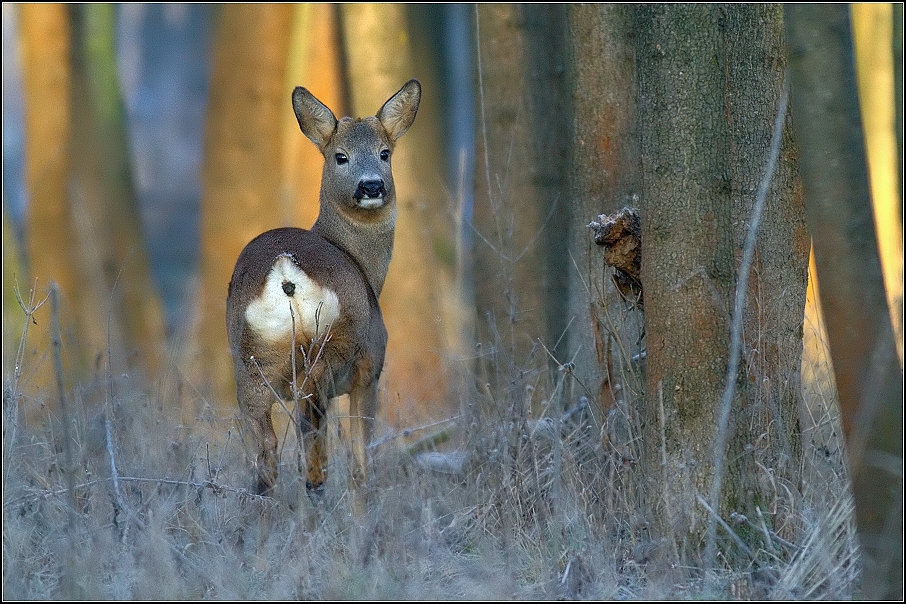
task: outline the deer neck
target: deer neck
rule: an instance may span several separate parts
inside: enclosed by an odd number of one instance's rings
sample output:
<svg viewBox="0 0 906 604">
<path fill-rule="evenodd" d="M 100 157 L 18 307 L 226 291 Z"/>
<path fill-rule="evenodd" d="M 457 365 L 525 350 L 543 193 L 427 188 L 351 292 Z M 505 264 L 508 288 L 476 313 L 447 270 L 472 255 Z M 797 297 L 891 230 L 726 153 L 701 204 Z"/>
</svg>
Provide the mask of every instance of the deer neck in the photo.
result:
<svg viewBox="0 0 906 604">
<path fill-rule="evenodd" d="M 392 253 L 394 236 L 396 211 L 395 204 L 389 203 L 379 210 L 341 209 L 322 200 L 320 211 L 311 231 L 326 239 L 349 254 L 362 270 L 377 297 L 380 295 L 387 273 Z"/>
</svg>

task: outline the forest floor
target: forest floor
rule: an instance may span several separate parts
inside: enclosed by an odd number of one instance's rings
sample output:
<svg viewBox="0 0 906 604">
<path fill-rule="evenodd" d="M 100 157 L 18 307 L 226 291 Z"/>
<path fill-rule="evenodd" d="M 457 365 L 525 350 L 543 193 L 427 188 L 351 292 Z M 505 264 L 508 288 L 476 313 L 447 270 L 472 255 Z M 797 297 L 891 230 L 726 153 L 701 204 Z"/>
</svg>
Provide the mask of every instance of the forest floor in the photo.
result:
<svg viewBox="0 0 906 604">
<path fill-rule="evenodd" d="M 699 560 L 667 541 L 651 541 L 631 475 L 636 465 L 617 442 L 618 432 L 634 431 L 626 409 L 615 408 L 602 420 L 569 391 L 568 377 L 555 369 L 524 375 L 536 396 L 551 403 L 542 418 L 526 419 L 518 400 L 493 400 L 490 393 L 467 392 L 459 418 L 421 430 L 380 430 L 372 451 L 374 469 L 367 515 L 354 519 L 350 506 L 343 441 L 333 437 L 327 487 L 319 497 L 309 496 L 297 468 L 296 438 L 282 420 L 280 481 L 273 497 L 251 495 L 252 461 L 237 415 L 218 410 L 175 376 L 149 385 L 136 376 L 103 376 L 66 392 L 67 412 L 54 411 L 7 379 L 3 402 L 3 599 L 389 599 L 590 599 L 649 600 L 672 599 L 849 599 L 856 593 L 859 562 L 834 393 L 810 374 L 805 393 L 810 428 L 803 436 L 802 484 L 785 513 L 789 530 L 781 537 L 757 522 L 762 546 L 737 552 L 731 534 L 721 531 L 721 567 L 704 572 Z M 328 434 L 338 434 L 340 420 L 333 414 Z M 433 443 L 452 435 L 439 449 Z"/>
</svg>

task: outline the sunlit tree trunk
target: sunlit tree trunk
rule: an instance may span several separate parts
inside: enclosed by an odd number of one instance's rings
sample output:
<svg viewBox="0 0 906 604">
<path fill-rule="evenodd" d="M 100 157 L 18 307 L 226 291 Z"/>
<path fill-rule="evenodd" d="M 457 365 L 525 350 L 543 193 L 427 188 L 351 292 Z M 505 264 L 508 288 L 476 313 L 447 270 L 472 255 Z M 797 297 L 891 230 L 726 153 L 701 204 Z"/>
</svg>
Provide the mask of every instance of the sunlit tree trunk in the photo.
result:
<svg viewBox="0 0 906 604">
<path fill-rule="evenodd" d="M 747 289 L 746 306 L 743 316 L 742 360 L 726 432 L 719 438 L 720 402 L 726 388 L 731 322 L 743 248 L 758 185 L 764 174 L 782 82 L 784 60 L 778 6 L 641 6 L 636 13 L 642 179 L 640 202 L 642 221 L 642 283 L 644 288 L 647 347 L 646 397 L 642 411 L 644 454 L 642 468 L 656 532 L 675 541 L 679 550 L 694 555 L 701 545 L 708 517 L 697 497 L 708 499 L 718 461 L 726 468 L 715 511 L 727 518 L 732 512 L 755 516 L 757 507 L 769 518 L 786 496 L 785 487 L 796 493 L 801 450 L 797 415 L 801 337 L 808 250 L 790 135 L 782 137 L 778 167 L 772 178 Z M 715 450 L 723 441 L 728 443 L 726 450 Z"/>
<path fill-rule="evenodd" d="M 900 221 L 903 221 L 904 180 L 906 180 L 904 173 L 904 63 L 903 55 L 904 51 L 904 7 L 903 3 L 893 3 L 893 23 L 892 42 L 893 57 L 895 128 L 897 143 L 897 150 L 899 182 Z"/>
<path fill-rule="evenodd" d="M 901 599 L 903 595 L 902 525 L 903 517 L 903 375 L 896 350 L 877 247 L 856 84 L 849 12 L 847 5 L 788 5 L 785 12 L 787 41 L 791 49 L 791 99 L 795 133 L 800 147 L 804 195 L 812 235 L 822 304 L 838 390 L 852 483 L 863 569 L 862 588 L 865 599 Z"/>
<path fill-rule="evenodd" d="M 57 282 L 62 295 L 60 324 L 64 341 L 64 377 L 79 379 L 89 362 L 96 370 L 109 362 L 116 373 L 141 369 L 154 373 L 161 367 L 164 333 L 161 303 L 151 278 L 132 182 L 122 105 L 116 73 L 113 6 L 101 5 L 62 7 L 58 5 L 22 5 L 22 20 L 30 199 L 26 237 L 31 273 L 43 291 L 51 279 Z M 33 331 L 32 362 L 37 374 L 47 377 L 50 368 L 42 369 L 38 357 L 46 357 L 50 306 L 46 306 L 35 316 L 42 328 Z M 24 295 L 32 283 L 22 282 Z M 34 385 L 39 388 L 44 382 L 39 378 Z"/>
<path fill-rule="evenodd" d="M 233 412 L 236 403 L 232 364 L 226 336 L 225 305 L 228 286 L 236 259 L 245 245 L 264 230 L 280 226 L 279 201 L 285 116 L 291 110 L 291 90 L 286 89 L 286 68 L 294 9 L 291 5 L 228 4 L 221 7 L 215 32 L 212 75 L 205 133 L 205 154 L 202 171 L 203 189 L 201 213 L 200 277 L 196 291 L 195 348 L 190 352 L 191 374 L 199 387 L 213 386 L 213 404 L 227 412 Z"/>
<path fill-rule="evenodd" d="M 307 4 L 295 5 L 292 36 L 286 73 L 285 96 L 289 100 L 291 91 L 298 85 L 308 89 L 339 116 L 348 115 L 342 63 L 342 52 L 339 25 L 338 6 L 330 4 Z M 315 145 L 301 133 L 296 117 L 291 109 L 281 114 L 284 131 L 283 170 L 280 197 L 280 217 L 282 225 L 309 228 L 317 217 L 319 209 L 319 195 L 323 158 Z"/>
<path fill-rule="evenodd" d="M 70 57 L 70 33 L 69 12 L 65 4 L 21 4 L 19 12 L 22 45 L 25 122 L 25 151 L 26 183 L 30 195 L 26 218 L 24 247 L 30 275 L 18 275 L 18 281 L 24 298 L 37 279 L 38 299 L 47 295 L 50 281 L 56 281 L 64 299 L 61 321 L 68 328 L 64 335 L 71 369 L 85 368 L 88 341 L 77 336 L 76 330 L 88 305 L 82 302 L 83 286 L 78 267 L 78 246 L 67 188 L 70 165 L 72 75 Z M 31 330 L 23 372 L 23 387 L 40 393 L 53 383 L 50 344 L 50 307 L 46 304 L 35 316 L 36 326 Z"/>
<path fill-rule="evenodd" d="M 408 13 L 404 5 L 370 3 L 342 5 L 342 31 L 350 98 L 350 113 L 358 117 L 375 114 L 386 100 L 411 78 L 419 78 L 423 88 L 418 115 L 413 126 L 396 149 L 392 160 L 398 207 L 393 257 L 380 301 L 389 336 L 386 360 L 382 382 L 386 391 L 381 407 L 385 419 L 395 425 L 410 425 L 448 408 L 441 300 L 452 293 L 446 288 L 452 268 L 443 262 L 440 251 L 449 244 L 432 239 L 432 223 L 449 212 L 449 202 L 444 181 L 443 150 L 439 136 L 440 100 L 435 79 L 421 76 L 413 56 L 413 45 Z"/>
<path fill-rule="evenodd" d="M 897 88 L 894 63 L 895 53 L 891 52 L 893 33 L 893 5 L 886 3 L 860 3 L 851 5 L 854 52 L 866 154 L 877 238 L 887 297 L 901 362 L 903 358 L 903 234 L 899 182 L 902 178 L 902 172 L 898 172 L 896 109 Z"/>
<path fill-rule="evenodd" d="M 569 127 L 564 68 L 565 8 L 561 5 L 518 4 L 489 4 L 476 6 L 476 28 L 479 45 L 478 74 L 476 186 L 474 216 L 476 323 L 482 365 L 493 389 L 513 390 L 514 400 L 523 400 L 527 377 L 532 382 L 537 369 L 550 361 L 543 344 L 562 362 L 566 362 L 565 346 L 557 346 L 566 326 L 568 252 L 565 231 L 570 211 L 566 177 Z"/>
</svg>

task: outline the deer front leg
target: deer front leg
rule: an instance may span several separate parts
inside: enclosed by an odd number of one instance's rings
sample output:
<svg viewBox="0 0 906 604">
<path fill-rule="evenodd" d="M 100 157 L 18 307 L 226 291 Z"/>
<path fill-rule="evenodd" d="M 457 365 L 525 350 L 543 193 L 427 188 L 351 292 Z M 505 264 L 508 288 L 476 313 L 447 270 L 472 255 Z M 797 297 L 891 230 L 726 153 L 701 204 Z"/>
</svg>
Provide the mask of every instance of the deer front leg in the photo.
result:
<svg viewBox="0 0 906 604">
<path fill-rule="evenodd" d="M 350 481 L 350 489 L 352 496 L 353 511 L 357 517 L 363 517 L 367 503 L 367 483 L 370 469 L 368 447 L 372 440 L 374 417 L 376 409 L 377 385 L 377 380 L 373 380 L 364 386 L 357 386 L 350 393 L 350 433 L 349 438 L 352 458 Z"/>
</svg>

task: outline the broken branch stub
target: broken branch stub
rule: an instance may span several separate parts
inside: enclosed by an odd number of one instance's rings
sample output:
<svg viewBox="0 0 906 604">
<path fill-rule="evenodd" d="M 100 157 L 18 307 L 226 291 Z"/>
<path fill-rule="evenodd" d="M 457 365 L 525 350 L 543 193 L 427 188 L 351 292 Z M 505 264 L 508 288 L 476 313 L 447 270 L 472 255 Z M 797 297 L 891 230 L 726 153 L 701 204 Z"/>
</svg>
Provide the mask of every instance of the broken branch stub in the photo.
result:
<svg viewBox="0 0 906 604">
<path fill-rule="evenodd" d="M 643 291 L 640 279 L 641 229 L 639 211 L 634 208 L 625 207 L 615 214 L 599 216 L 597 220 L 587 224 L 593 230 L 595 242 L 604 248 L 604 263 L 614 268 L 613 280 L 618 290 L 624 299 L 643 310 Z"/>
</svg>

